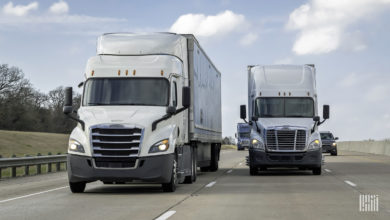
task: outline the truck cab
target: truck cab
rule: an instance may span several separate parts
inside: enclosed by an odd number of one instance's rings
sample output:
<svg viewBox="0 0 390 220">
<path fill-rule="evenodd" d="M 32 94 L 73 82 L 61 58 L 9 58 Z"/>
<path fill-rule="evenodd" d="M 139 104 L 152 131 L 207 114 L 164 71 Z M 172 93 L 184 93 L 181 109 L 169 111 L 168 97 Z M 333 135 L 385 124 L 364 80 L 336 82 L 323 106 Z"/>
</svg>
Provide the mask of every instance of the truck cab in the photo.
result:
<svg viewBox="0 0 390 220">
<path fill-rule="evenodd" d="M 329 118 L 329 106 L 324 104 L 323 111 L 323 116 L 324 120 L 320 121 L 318 114 L 318 100 L 316 86 L 316 71 L 314 65 L 305 65 L 301 66 L 289 65 L 272 65 L 268 66 L 248 66 L 248 107 L 249 123 L 251 126 L 251 140 L 247 162 L 250 168 L 250 175 L 256 175 L 259 171 L 263 171 L 270 167 L 293 167 L 303 169 L 311 169 L 316 176 L 321 174 L 322 157 L 321 140 L 317 127 Z M 242 105 L 240 111 L 240 115 L 242 119 L 246 120 L 246 105 Z"/>
<path fill-rule="evenodd" d="M 217 171 L 221 139 L 220 74 L 202 50 L 194 36 L 169 33 L 135 34 L 129 33 L 111 33 L 100 36 L 97 43 L 97 55 L 90 58 L 87 63 L 84 76 L 85 80 L 80 85 L 83 89 L 81 107 L 75 112 L 72 106 L 72 88 L 67 88 L 64 109 L 64 114 L 79 122 L 70 135 L 68 150 L 68 176 L 71 190 L 76 193 L 83 192 L 87 183 L 99 180 L 105 183 L 120 183 L 138 181 L 162 184 L 163 191 L 170 192 L 176 191 L 176 184 L 196 182 L 197 166 L 204 171 Z M 78 116 L 71 116 L 76 112 Z M 214 117 L 209 113 L 214 112 Z"/>
</svg>

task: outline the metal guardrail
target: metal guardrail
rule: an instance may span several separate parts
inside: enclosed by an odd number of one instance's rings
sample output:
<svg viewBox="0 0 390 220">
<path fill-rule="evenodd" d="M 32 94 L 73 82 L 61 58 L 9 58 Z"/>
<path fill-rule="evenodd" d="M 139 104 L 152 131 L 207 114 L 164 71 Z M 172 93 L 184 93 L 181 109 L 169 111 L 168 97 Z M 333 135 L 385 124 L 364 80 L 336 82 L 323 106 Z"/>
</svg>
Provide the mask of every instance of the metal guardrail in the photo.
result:
<svg viewBox="0 0 390 220">
<path fill-rule="evenodd" d="M 30 167 L 32 166 L 36 166 L 36 174 L 41 174 L 42 172 L 42 165 L 48 164 L 47 165 L 47 171 L 48 173 L 52 172 L 52 165 L 55 164 L 56 166 L 56 171 L 60 171 L 61 169 L 61 163 L 65 163 L 65 170 L 66 168 L 67 155 L 66 154 L 62 154 L 60 155 L 38 156 L 27 157 L 15 158 L 0 158 L 0 180 L 2 177 L 2 170 L 11 168 L 11 177 L 15 177 L 17 176 L 17 172 L 16 168 L 19 167 L 24 167 L 24 175 L 26 176 L 30 175 Z"/>
</svg>

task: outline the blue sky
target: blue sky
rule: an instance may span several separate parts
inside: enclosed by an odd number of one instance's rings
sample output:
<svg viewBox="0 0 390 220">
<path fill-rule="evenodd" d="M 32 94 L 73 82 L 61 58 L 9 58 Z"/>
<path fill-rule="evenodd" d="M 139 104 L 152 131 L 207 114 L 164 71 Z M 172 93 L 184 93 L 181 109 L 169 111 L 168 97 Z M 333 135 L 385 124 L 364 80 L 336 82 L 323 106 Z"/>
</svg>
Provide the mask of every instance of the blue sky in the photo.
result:
<svg viewBox="0 0 390 220">
<path fill-rule="evenodd" d="M 317 81 L 320 104 L 331 104 L 331 118 L 321 129 L 333 131 L 342 140 L 384 139 L 390 137 L 390 66 L 389 62 L 390 48 L 390 0 L 348 0 L 242 1 L 227 0 L 211 1 L 202 0 L 190 1 L 162 1 L 88 0 L 78 1 L 74 0 L 56 1 L 23 0 L 19 1 L 0 0 L 0 63 L 5 63 L 22 68 L 26 75 L 37 89 L 46 92 L 59 86 L 75 86 L 81 81 L 87 59 L 96 53 L 96 38 L 103 32 L 140 32 L 173 31 L 183 33 L 194 33 L 203 47 L 222 74 L 223 136 L 233 136 L 235 132 L 235 125 L 239 121 L 239 104 L 246 104 L 247 79 L 246 66 L 250 64 L 298 64 L 315 63 L 317 68 Z"/>
</svg>

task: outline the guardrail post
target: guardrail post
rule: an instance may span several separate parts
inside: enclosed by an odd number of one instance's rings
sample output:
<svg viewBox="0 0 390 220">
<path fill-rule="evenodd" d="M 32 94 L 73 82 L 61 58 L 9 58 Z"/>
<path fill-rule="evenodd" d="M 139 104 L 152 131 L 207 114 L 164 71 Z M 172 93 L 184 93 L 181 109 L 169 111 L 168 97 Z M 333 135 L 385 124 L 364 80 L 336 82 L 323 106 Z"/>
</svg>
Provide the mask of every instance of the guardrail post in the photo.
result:
<svg viewBox="0 0 390 220">
<path fill-rule="evenodd" d="M 47 172 L 49 173 L 52 172 L 52 163 L 48 163 L 48 168 Z M 52 155 L 51 151 L 50 153 L 49 151 L 48 155 Z"/>
<path fill-rule="evenodd" d="M 11 175 L 12 177 L 16 177 L 16 167 L 11 167 Z M 10 157 L 14 158 L 17 156 L 14 154 Z"/>
<path fill-rule="evenodd" d="M 37 174 L 41 174 L 41 164 L 38 164 L 37 167 Z M 37 156 L 41 156 L 41 153 L 38 153 Z"/>
<path fill-rule="evenodd" d="M 29 174 L 29 167 L 31 166 L 27 165 L 25 167 L 25 176 L 28 176 Z M 25 157 L 30 157 L 30 155 L 25 155 Z"/>
</svg>

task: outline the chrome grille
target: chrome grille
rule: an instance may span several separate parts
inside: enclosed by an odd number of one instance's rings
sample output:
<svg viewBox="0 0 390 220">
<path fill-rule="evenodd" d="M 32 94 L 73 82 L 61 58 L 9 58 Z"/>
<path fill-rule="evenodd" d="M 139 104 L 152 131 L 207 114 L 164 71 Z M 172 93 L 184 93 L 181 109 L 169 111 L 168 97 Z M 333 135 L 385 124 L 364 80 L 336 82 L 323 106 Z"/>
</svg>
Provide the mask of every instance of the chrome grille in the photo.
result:
<svg viewBox="0 0 390 220">
<path fill-rule="evenodd" d="M 142 128 L 133 127 L 109 126 L 105 126 L 103 127 L 96 127 L 91 129 L 93 156 L 96 158 L 100 157 L 123 158 L 129 158 L 138 157 L 140 149 L 140 145 L 142 134 Z"/>
<path fill-rule="evenodd" d="M 306 141 L 306 131 L 304 130 L 279 130 L 273 129 L 271 130 L 267 130 L 266 133 L 266 142 L 267 148 L 268 150 L 277 151 L 301 151 L 305 149 Z"/>
</svg>

